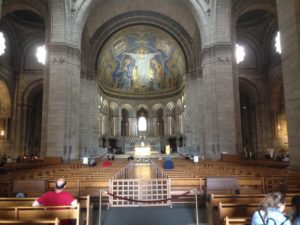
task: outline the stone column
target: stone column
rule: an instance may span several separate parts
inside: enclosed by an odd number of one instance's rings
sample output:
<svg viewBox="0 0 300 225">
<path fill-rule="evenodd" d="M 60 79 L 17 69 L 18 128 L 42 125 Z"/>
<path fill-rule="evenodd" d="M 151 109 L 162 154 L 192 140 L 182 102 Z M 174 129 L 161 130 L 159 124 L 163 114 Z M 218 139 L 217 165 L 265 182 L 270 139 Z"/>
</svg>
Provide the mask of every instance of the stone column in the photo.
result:
<svg viewBox="0 0 300 225">
<path fill-rule="evenodd" d="M 66 160 L 75 159 L 79 159 L 79 136 L 80 94 L 80 50 L 65 44 L 51 43 L 48 46 L 49 55 L 48 53 L 48 70 L 46 74 L 44 90 L 45 88 L 47 90 L 44 97 L 46 109 L 47 111 L 46 124 L 43 124 L 46 133 L 43 136 L 43 148 L 46 148 L 46 156 L 61 156 Z"/>
<path fill-rule="evenodd" d="M 281 56 L 282 60 L 282 66 L 284 89 L 286 114 L 288 133 L 288 146 L 291 162 L 289 167 L 300 169 L 300 156 L 299 152 L 300 140 L 300 135 L 299 131 L 300 127 L 300 119 L 299 115 L 300 103 L 300 90 L 299 92 L 300 82 L 299 72 L 300 70 L 300 33 L 300 5 L 298 0 L 293 0 L 285 1 L 277 0 L 277 7 L 279 27 L 281 35 L 282 52 Z"/>
<path fill-rule="evenodd" d="M 118 137 L 118 133 L 119 121 L 119 117 L 115 116 L 114 116 L 112 118 L 112 124 L 113 128 L 112 132 L 112 136 L 117 137 Z"/>
<path fill-rule="evenodd" d="M 204 111 L 203 104 L 203 95 L 202 80 L 200 72 L 199 74 L 188 74 L 186 81 L 186 105 L 185 112 L 186 114 L 184 126 L 185 142 L 186 146 L 193 148 L 191 149 L 196 149 L 196 146 L 203 146 L 203 135 L 204 131 L 203 122 L 203 115 Z"/>
<path fill-rule="evenodd" d="M 98 113 L 99 113 L 97 97 L 97 84 L 94 79 L 94 76 L 89 76 L 85 73 L 81 75 L 80 86 L 80 145 L 79 149 L 82 154 L 85 147 L 93 148 L 98 147 L 99 123 L 100 119 Z"/>
<path fill-rule="evenodd" d="M 171 127 L 172 129 L 171 125 L 172 117 L 170 116 L 165 116 L 164 119 L 164 136 L 168 136 L 167 137 L 171 135 L 172 131 L 171 133 Z"/>
<path fill-rule="evenodd" d="M 147 134 L 148 138 L 150 136 L 155 136 L 155 124 L 156 118 L 152 117 L 151 117 L 149 118 L 148 119 L 148 126 L 147 124 L 148 128 L 148 136 Z"/>
<path fill-rule="evenodd" d="M 205 141 L 205 150 L 208 156 L 214 159 L 219 159 L 222 152 L 226 152 L 229 154 L 236 154 L 236 125 L 235 108 L 234 85 L 234 81 L 232 61 L 232 45 L 217 44 L 213 47 L 208 48 L 203 51 L 203 86 L 205 95 L 204 96 L 204 105 Z"/>
</svg>

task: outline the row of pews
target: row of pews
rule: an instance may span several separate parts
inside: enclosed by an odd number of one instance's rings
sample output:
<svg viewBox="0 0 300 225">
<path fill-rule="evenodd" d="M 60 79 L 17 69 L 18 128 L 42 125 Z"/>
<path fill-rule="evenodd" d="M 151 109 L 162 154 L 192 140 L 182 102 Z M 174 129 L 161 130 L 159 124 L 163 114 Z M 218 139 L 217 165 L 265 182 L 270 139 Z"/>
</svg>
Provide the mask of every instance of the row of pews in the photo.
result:
<svg viewBox="0 0 300 225">
<path fill-rule="evenodd" d="M 54 164 L 27 166 L 24 169 L 13 167 L 14 169 L 6 174 L 0 175 L 0 224 L 59 224 L 59 220 L 64 219 L 71 219 L 76 220 L 76 225 L 93 225 L 93 201 L 90 199 L 94 198 L 96 203 L 101 189 L 107 190 L 109 185 L 109 180 L 114 178 L 127 166 L 128 162 L 126 159 L 115 159 L 110 167 L 102 167 L 102 161 L 97 161 L 97 166 L 93 167 L 84 166 L 80 162 L 76 163 L 62 164 Z M 55 188 L 55 180 L 62 177 L 66 178 L 67 182 L 67 186 L 66 190 L 72 193 L 79 201 L 77 207 L 65 206 L 46 206 L 32 207 L 32 204 L 38 196 Z M 19 192 L 27 194 L 27 198 L 14 198 L 13 196 Z"/>
<path fill-rule="evenodd" d="M 10 172 L 6 174 L 0 175 L 0 197 L 9 197 L 13 196 L 12 193 L 24 192 L 28 196 L 37 196 L 48 190 L 52 190 L 54 188 L 56 179 L 63 177 L 67 179 L 67 191 L 71 192 L 75 196 L 89 195 L 93 197 L 95 196 L 99 196 L 99 189 L 103 189 L 107 190 L 109 186 L 109 180 L 116 177 L 120 171 L 122 171 L 128 164 L 128 160 L 124 159 L 118 159 L 113 161 L 112 165 L 109 167 L 102 167 L 102 160 L 98 161 L 97 166 L 93 167 L 89 167 L 81 164 L 80 162 L 68 164 L 57 164 L 31 168 Z M 25 192 L 24 190 L 26 185 L 28 185 Z"/>
<path fill-rule="evenodd" d="M 251 218 L 254 212 L 259 208 L 260 204 L 266 193 L 276 191 L 280 191 L 286 194 L 286 200 L 287 202 L 285 212 L 291 212 L 291 198 L 295 195 L 300 195 L 300 181 L 299 179 L 300 171 L 290 170 L 286 168 L 272 168 L 247 165 L 242 165 L 239 163 L 233 163 L 213 161 L 204 161 L 197 164 L 183 159 L 174 159 L 174 170 L 165 170 L 162 166 L 162 161 L 156 161 L 157 165 L 163 172 L 163 176 L 170 179 L 172 184 L 171 189 L 180 191 L 193 188 L 197 188 L 206 208 L 208 225 L 251 225 Z"/>
<path fill-rule="evenodd" d="M 109 184 L 109 180 L 120 177 L 127 167 L 129 162 L 125 159 L 115 159 L 112 163 L 112 167 L 102 167 L 102 161 L 97 162 L 98 166 L 92 167 L 87 167 L 78 163 L 49 165 L 31 168 L 14 170 L 13 172 L 0 176 L 0 193 L 4 198 L 0 198 L 0 225 L 7 221 L 7 224 L 26 224 L 31 217 L 32 224 L 55 224 L 56 218 L 75 218 L 78 225 L 91 225 L 93 205 L 89 198 L 98 197 L 100 189 L 108 190 Z M 172 196 L 179 195 L 189 190 L 194 189 L 199 196 L 200 202 L 207 208 L 207 220 L 209 225 L 234 224 L 250 224 L 252 214 L 257 209 L 260 202 L 266 193 L 273 191 L 281 191 L 287 194 L 289 203 L 291 197 L 296 193 L 300 193 L 299 171 L 293 171 L 286 168 L 280 168 L 257 167 L 250 165 L 244 165 L 234 162 L 234 163 L 211 161 L 206 160 L 196 164 L 183 159 L 174 159 L 174 164 L 175 168 L 172 170 L 165 170 L 162 166 L 162 161 L 158 160 L 154 160 L 155 165 L 157 165 L 156 173 L 160 174 L 160 178 L 166 178 L 170 179 Z M 38 196 L 48 190 L 52 190 L 55 184 L 55 180 L 60 177 L 67 178 L 67 190 L 79 198 L 79 205 L 75 208 L 51 209 L 48 207 L 41 207 L 35 208 L 31 207 L 34 197 Z M 183 198 L 176 199 L 174 203 L 195 203 L 194 195 L 193 193 Z M 25 192 L 30 197 L 22 199 L 10 198 L 15 192 Z M 287 205 L 287 210 L 290 210 L 290 204 Z M 44 223 L 44 220 L 50 223 Z M 12 221 L 20 221 L 15 223 Z"/>
<path fill-rule="evenodd" d="M 36 198 L 0 198 L 0 224 L 37 224 L 57 224 L 57 219 L 71 219 L 76 220 L 76 225 L 92 225 L 93 211 L 93 204 L 91 203 L 90 196 L 79 196 L 78 199 L 78 204 L 76 207 L 66 206 L 44 206 L 32 207 L 32 203 L 34 202 Z"/>
</svg>

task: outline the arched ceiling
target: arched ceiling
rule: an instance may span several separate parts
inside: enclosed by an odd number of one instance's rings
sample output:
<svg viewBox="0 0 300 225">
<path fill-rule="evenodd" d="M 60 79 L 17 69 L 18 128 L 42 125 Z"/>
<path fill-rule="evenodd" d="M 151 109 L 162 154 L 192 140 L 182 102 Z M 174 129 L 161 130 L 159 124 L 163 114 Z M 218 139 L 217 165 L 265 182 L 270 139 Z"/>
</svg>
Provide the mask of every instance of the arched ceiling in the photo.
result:
<svg viewBox="0 0 300 225">
<path fill-rule="evenodd" d="M 167 16 L 182 26 L 188 32 L 191 37 L 195 37 L 198 31 L 197 29 L 197 25 L 190 11 L 187 7 L 186 1 L 176 0 L 150 0 L 132 0 L 128 1 L 124 0 L 111 0 L 109 1 L 102 1 L 96 5 L 92 11 L 89 15 L 85 25 L 85 32 L 87 32 L 88 36 L 92 37 L 97 30 L 104 24 L 108 21 L 121 14 L 129 12 L 133 13 L 137 11 L 146 11 L 155 12 Z"/>
</svg>

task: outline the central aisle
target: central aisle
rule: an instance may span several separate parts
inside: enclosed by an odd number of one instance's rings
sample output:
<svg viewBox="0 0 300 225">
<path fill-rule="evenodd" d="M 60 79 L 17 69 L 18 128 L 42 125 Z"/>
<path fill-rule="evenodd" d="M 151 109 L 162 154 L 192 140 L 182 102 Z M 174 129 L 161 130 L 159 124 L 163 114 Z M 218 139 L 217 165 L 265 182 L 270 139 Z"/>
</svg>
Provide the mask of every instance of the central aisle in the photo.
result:
<svg viewBox="0 0 300 225">
<path fill-rule="evenodd" d="M 133 177 L 134 175 L 133 179 L 149 179 L 156 178 L 154 173 L 153 172 L 151 168 L 151 165 L 149 164 L 135 164 L 133 171 Z"/>
</svg>

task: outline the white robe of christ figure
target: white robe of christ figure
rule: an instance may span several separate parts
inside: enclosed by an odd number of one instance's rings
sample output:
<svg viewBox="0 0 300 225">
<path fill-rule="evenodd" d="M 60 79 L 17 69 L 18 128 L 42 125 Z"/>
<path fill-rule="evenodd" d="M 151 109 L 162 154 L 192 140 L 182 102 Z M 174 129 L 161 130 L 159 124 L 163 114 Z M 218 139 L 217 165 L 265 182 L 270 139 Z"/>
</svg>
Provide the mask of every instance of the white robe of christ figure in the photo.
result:
<svg viewBox="0 0 300 225">
<path fill-rule="evenodd" d="M 135 67 L 137 71 L 139 84 L 142 86 L 148 86 L 148 84 L 151 78 L 151 73 L 150 62 L 152 58 L 161 53 L 148 53 L 148 50 L 144 48 L 141 48 L 137 50 L 137 53 L 123 53 L 123 54 L 131 56 L 135 61 Z"/>
</svg>

